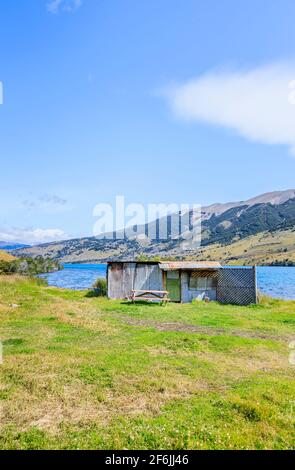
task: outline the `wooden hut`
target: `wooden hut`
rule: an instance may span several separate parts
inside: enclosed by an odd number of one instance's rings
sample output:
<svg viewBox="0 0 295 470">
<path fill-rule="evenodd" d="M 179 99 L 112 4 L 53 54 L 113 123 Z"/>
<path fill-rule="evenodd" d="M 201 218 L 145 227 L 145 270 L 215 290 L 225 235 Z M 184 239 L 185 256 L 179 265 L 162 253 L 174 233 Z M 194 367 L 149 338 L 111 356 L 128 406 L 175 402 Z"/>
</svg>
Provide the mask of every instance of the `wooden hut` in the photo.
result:
<svg viewBox="0 0 295 470">
<path fill-rule="evenodd" d="M 246 305 L 257 302 L 256 269 L 245 267 L 240 268 L 232 267 L 223 267 L 217 262 L 164 262 L 108 262 L 107 278 L 108 286 L 108 298 L 113 299 L 124 299 L 131 298 L 133 292 L 168 292 L 169 299 L 174 302 L 188 303 L 195 299 L 203 300 L 205 299 L 240 305 Z"/>
</svg>

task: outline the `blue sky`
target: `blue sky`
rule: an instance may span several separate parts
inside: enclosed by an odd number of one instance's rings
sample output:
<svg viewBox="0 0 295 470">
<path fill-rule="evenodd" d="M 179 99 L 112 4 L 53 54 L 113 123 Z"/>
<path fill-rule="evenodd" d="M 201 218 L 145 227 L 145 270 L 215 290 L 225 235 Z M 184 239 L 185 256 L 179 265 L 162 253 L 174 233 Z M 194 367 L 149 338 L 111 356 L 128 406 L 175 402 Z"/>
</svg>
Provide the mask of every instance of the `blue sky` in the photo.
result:
<svg viewBox="0 0 295 470">
<path fill-rule="evenodd" d="M 295 79 L 295 3 L 291 0 L 250 0 L 246 2 L 227 0 L 141 0 L 19 0 L 15 2 L 2 0 L 0 6 L 0 80 L 3 84 L 4 102 L 0 109 L 1 204 L 0 209 L 0 238 L 29 242 L 47 241 L 57 238 L 91 235 L 94 221 L 92 213 L 94 205 L 102 202 L 113 203 L 116 195 L 124 195 L 128 203 L 197 203 L 206 204 L 246 199 L 259 193 L 295 187 L 295 106 L 288 102 L 289 82 Z"/>
</svg>

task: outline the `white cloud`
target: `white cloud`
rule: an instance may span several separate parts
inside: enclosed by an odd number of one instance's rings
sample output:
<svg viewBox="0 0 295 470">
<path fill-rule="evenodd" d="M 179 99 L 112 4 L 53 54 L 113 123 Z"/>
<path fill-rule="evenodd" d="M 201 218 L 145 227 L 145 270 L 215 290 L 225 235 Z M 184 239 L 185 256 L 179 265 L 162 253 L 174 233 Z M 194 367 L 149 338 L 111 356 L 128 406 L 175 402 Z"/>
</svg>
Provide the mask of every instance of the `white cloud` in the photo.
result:
<svg viewBox="0 0 295 470">
<path fill-rule="evenodd" d="M 79 8 L 80 8 L 82 4 L 82 0 L 52 0 L 48 3 L 47 4 L 47 11 L 53 14 L 56 14 L 62 11 L 64 12 L 68 12 L 70 13 L 75 11 Z"/>
<path fill-rule="evenodd" d="M 54 241 L 63 240 L 70 238 L 66 233 L 59 229 L 47 229 L 35 228 L 37 229 L 29 228 L 25 229 L 19 228 L 11 228 L 7 229 L 0 226 L 0 240 L 3 241 L 16 243 L 33 244 L 46 243 Z"/>
<path fill-rule="evenodd" d="M 245 71 L 213 71 L 181 84 L 169 87 L 162 93 L 167 99 L 176 116 L 186 119 L 218 125 L 234 130 L 240 135 L 250 140 L 267 144 L 285 144 L 291 148 L 292 153 L 295 153 L 295 62 L 281 62 L 267 65 Z"/>
</svg>

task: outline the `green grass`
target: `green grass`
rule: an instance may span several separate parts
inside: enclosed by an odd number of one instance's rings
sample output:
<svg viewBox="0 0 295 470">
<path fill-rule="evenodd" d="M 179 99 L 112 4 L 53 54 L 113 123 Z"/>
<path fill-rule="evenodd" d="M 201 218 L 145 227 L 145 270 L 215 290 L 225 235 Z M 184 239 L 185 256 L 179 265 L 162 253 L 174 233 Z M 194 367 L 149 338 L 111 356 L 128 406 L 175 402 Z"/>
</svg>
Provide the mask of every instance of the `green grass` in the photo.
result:
<svg viewBox="0 0 295 470">
<path fill-rule="evenodd" d="M 289 363 L 289 344 L 295 337 L 295 302 L 264 299 L 261 305 L 248 307 L 222 306 L 216 303 L 183 305 L 172 304 L 166 307 L 142 304 L 131 305 L 118 301 L 110 301 L 104 298 L 88 298 L 86 293 L 54 289 L 28 279 L 1 277 L 0 282 L 0 329 L 3 346 L 4 360 L 0 368 L 0 449 L 295 449 L 295 366 Z"/>
</svg>

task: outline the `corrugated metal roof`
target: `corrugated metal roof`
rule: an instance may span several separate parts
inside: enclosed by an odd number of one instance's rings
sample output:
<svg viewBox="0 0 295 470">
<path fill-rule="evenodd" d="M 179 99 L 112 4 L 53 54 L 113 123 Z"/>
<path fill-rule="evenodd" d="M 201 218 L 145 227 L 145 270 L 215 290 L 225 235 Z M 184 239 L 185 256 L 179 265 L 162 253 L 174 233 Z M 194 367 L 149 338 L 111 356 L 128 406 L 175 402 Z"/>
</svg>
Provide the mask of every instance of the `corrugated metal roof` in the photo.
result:
<svg viewBox="0 0 295 470">
<path fill-rule="evenodd" d="M 209 269 L 218 269 L 222 268 L 221 264 L 218 262 L 205 261 L 203 262 L 187 262 L 184 261 L 180 262 L 160 262 L 159 265 L 160 269 L 165 270 L 163 271 L 176 270 L 182 270 L 180 269 L 188 270 Z"/>
</svg>

